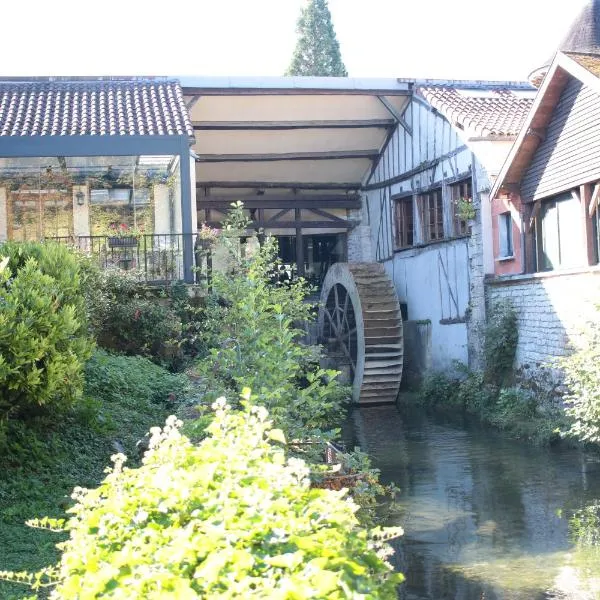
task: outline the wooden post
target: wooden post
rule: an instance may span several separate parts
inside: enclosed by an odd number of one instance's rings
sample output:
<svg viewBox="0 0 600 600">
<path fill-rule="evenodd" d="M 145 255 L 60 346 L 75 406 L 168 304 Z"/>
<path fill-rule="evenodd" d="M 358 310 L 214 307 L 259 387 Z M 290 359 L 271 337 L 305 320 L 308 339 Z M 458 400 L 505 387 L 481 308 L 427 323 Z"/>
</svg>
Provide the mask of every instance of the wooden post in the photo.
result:
<svg viewBox="0 0 600 600">
<path fill-rule="evenodd" d="M 595 249 L 594 245 L 592 220 L 590 217 L 590 205 L 592 197 L 592 186 L 588 183 L 580 186 L 581 225 L 581 235 L 583 239 L 581 240 L 583 257 L 583 265 L 592 265 L 596 263 Z"/>
<path fill-rule="evenodd" d="M 297 224 L 296 229 L 296 254 L 297 272 L 299 277 L 304 277 L 305 273 L 304 264 L 304 247 L 303 243 L 302 226 Z M 298 224 L 302 222 L 301 212 L 301 208 L 295 208 L 295 220 Z"/>
</svg>

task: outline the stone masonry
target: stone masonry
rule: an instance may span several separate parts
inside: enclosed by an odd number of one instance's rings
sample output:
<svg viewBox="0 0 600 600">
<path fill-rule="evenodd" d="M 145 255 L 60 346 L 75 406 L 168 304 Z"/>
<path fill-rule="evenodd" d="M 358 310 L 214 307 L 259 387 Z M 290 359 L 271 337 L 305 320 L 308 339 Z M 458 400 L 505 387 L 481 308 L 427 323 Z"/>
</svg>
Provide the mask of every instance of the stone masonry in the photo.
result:
<svg viewBox="0 0 600 600">
<path fill-rule="evenodd" d="M 553 272 L 498 278 L 487 282 L 487 299 L 490 307 L 501 300 L 509 300 L 517 311 L 519 335 L 516 362 L 517 368 L 526 368 L 537 369 L 543 366 L 552 366 L 556 358 L 567 355 L 571 344 L 575 343 L 584 334 L 591 321 L 600 321 L 600 313 L 596 308 L 600 300 L 600 268 L 590 268 L 584 271 Z"/>
</svg>

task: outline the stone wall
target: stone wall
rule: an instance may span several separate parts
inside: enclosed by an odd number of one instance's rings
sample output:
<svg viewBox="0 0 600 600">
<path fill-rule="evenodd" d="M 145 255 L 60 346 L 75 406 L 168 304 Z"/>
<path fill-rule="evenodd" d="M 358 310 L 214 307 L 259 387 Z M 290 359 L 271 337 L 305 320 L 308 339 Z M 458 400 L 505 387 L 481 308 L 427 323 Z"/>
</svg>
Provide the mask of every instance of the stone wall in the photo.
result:
<svg viewBox="0 0 600 600">
<path fill-rule="evenodd" d="M 348 219 L 358 224 L 348 232 L 348 262 L 352 263 L 363 262 L 373 262 L 374 260 L 371 237 L 371 232 L 366 213 L 364 209 L 350 210 L 348 215 Z"/>
<path fill-rule="evenodd" d="M 498 278 L 488 281 L 486 287 L 488 306 L 492 306 L 500 300 L 509 299 L 515 308 L 518 316 L 519 337 L 516 360 L 516 367 L 524 369 L 537 369 L 543 366 L 551 366 L 555 359 L 568 354 L 570 345 L 583 335 L 590 321 L 600 321 L 600 314 L 595 308 L 600 302 L 600 267 L 592 267 L 585 270 L 542 273 Z"/>
</svg>

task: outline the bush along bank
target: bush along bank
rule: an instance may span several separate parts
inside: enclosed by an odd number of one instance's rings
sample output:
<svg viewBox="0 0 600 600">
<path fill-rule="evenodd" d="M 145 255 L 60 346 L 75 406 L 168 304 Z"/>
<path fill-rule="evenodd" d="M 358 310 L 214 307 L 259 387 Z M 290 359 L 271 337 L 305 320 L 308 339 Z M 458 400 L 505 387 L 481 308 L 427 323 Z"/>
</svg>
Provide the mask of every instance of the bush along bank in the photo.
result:
<svg viewBox="0 0 600 600">
<path fill-rule="evenodd" d="M 472 415 L 484 423 L 495 427 L 516 438 L 526 439 L 541 445 L 557 443 L 568 428 L 568 418 L 563 408 L 559 406 L 546 384 L 531 377 L 516 377 L 514 366 L 518 336 L 516 315 L 511 303 L 500 303 L 490 313 L 484 335 L 484 347 L 485 367 L 482 373 L 471 371 L 465 366 L 457 363 L 454 374 L 432 372 L 426 375 L 412 403 L 434 412 L 449 412 Z"/>
<path fill-rule="evenodd" d="M 4 571 L 2 578 L 32 585 L 37 591 L 49 586 L 52 598 L 150 598 L 247 597 L 255 590 L 263 597 L 298 597 L 331 598 L 394 598 L 400 577 L 385 563 L 386 538 L 401 531 L 384 532 L 364 526 L 373 514 L 376 496 L 382 489 L 364 454 L 344 454 L 334 468 L 323 463 L 325 443 L 336 436 L 335 424 L 343 417 L 343 406 L 347 391 L 335 382 L 335 373 L 319 369 L 317 352 L 299 345 L 296 323 L 311 316 L 304 302 L 303 283 L 279 283 L 272 241 L 266 240 L 262 248 L 248 258 L 242 256 L 237 238 L 240 228 L 232 225 L 224 232 L 231 251 L 231 273 L 214 283 L 214 296 L 208 301 L 201 342 L 210 351 L 194 373 L 204 398 L 183 407 L 188 420 L 181 435 L 179 421 L 171 419 L 161 432 L 154 428 L 142 466 L 127 469 L 119 451 L 112 470 L 96 491 L 75 490 L 73 516 L 67 521 L 40 520 L 32 525 L 52 529 L 65 529 L 69 536 L 58 564 L 31 575 Z M 100 352 L 91 363 L 97 374 L 89 379 L 94 389 L 101 390 L 108 357 Z M 352 499 L 346 491 L 334 491 L 341 470 L 349 477 Z M 225 391 L 233 406 L 229 407 L 217 398 Z M 108 394 L 105 403 L 119 402 L 119 395 Z M 244 378 L 254 387 L 252 394 L 245 388 Z M 110 365 L 125 357 L 112 357 Z"/>
</svg>

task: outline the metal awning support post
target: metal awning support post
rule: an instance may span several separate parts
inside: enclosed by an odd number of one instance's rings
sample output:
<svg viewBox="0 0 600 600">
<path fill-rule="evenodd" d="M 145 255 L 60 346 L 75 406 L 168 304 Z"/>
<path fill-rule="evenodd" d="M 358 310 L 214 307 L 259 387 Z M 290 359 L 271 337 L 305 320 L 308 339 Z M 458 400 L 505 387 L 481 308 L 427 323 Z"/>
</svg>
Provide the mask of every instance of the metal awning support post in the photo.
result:
<svg viewBox="0 0 600 600">
<path fill-rule="evenodd" d="M 194 256 L 194 245 L 195 223 L 196 219 L 193 218 L 193 213 L 196 209 L 196 199 L 192 197 L 192 189 L 190 157 L 189 147 L 187 140 L 183 140 L 180 155 L 181 201 L 182 228 L 183 238 L 183 263 L 184 281 L 187 283 L 194 283 L 194 275 L 193 268 L 195 263 Z"/>
</svg>

